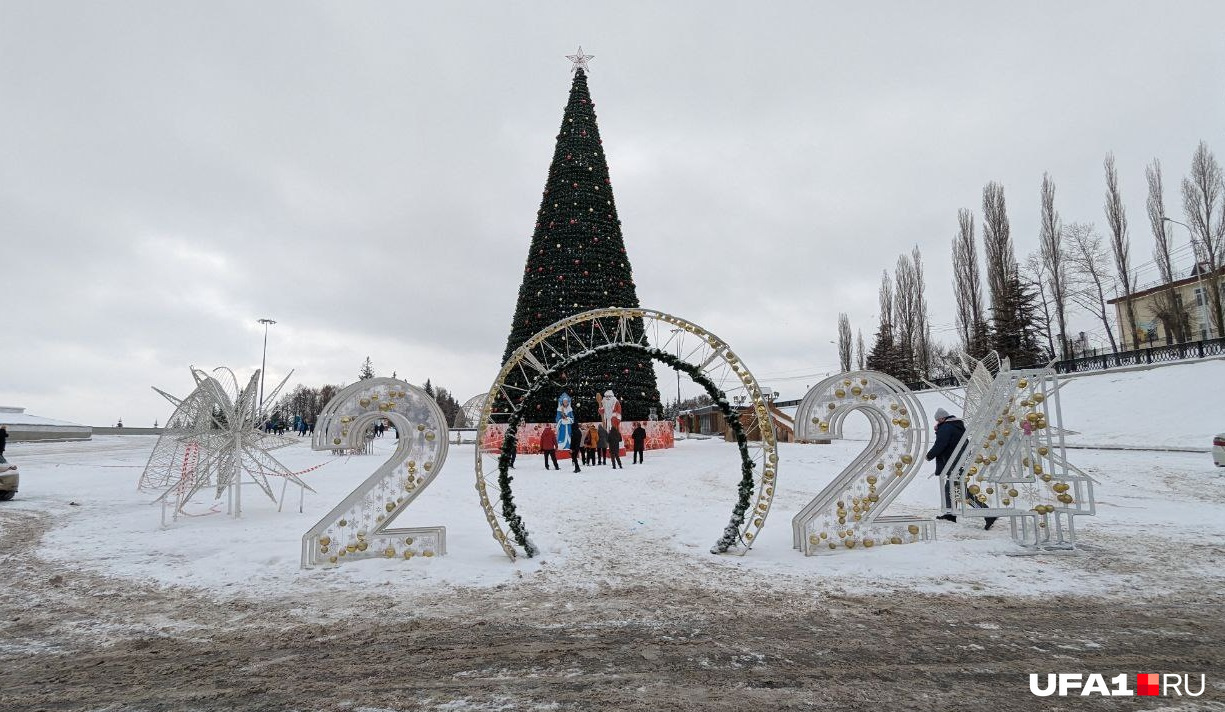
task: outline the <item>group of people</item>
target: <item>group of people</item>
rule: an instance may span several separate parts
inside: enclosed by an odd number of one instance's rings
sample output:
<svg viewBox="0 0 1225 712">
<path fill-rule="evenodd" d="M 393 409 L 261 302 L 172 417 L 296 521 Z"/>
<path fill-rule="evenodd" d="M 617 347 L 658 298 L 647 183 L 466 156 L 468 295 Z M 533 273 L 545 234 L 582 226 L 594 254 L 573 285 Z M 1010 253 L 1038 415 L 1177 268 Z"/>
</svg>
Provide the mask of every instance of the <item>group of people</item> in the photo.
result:
<svg viewBox="0 0 1225 712">
<path fill-rule="evenodd" d="M 558 449 L 569 450 L 575 473 L 581 472 L 580 465 L 601 465 L 610 464 L 613 469 L 624 469 L 620 454 L 623 438 L 619 427 L 610 429 L 601 424 L 580 425 L 577 433 L 568 438 L 568 443 L 561 442 L 556 431 L 549 425 L 545 425 L 540 437 L 540 446 L 545 462 L 545 469 L 549 469 L 551 464 L 554 469 L 560 470 L 557 455 Z M 634 464 L 643 463 L 647 431 L 639 421 L 630 435 Z"/>
</svg>

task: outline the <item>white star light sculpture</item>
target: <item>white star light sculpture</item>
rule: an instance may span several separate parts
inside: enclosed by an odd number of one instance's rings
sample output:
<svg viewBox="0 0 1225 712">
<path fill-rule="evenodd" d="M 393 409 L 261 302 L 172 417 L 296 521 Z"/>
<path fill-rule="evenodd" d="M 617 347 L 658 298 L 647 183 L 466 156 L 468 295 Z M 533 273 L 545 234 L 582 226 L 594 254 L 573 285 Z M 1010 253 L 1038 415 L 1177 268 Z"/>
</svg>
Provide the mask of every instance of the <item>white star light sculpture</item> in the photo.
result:
<svg viewBox="0 0 1225 712">
<path fill-rule="evenodd" d="M 245 471 L 274 503 L 276 499 L 267 476 L 279 476 L 306 489 L 312 489 L 275 459 L 268 451 L 291 444 L 294 440 L 263 432 L 258 428 L 261 408 L 257 402 L 260 371 L 256 370 L 245 388 L 239 389 L 234 373 L 226 368 L 215 369 L 212 376 L 192 366 L 196 389 L 182 400 L 154 388 L 176 407 L 153 451 L 139 482 L 139 489 L 165 489 L 157 501 L 176 500 L 175 516 L 193 496 L 210 485 L 215 485 L 215 496 L 219 499 L 227 488 L 231 488 L 230 514 L 241 515 L 241 481 Z M 265 403 L 273 402 L 289 376 L 265 398 Z"/>
<path fill-rule="evenodd" d="M 577 54 L 565 56 L 573 63 L 572 71 L 576 71 L 581 68 L 585 73 L 589 73 L 589 68 L 587 64 L 589 60 L 594 59 L 594 55 L 585 55 L 580 45 Z"/>
</svg>

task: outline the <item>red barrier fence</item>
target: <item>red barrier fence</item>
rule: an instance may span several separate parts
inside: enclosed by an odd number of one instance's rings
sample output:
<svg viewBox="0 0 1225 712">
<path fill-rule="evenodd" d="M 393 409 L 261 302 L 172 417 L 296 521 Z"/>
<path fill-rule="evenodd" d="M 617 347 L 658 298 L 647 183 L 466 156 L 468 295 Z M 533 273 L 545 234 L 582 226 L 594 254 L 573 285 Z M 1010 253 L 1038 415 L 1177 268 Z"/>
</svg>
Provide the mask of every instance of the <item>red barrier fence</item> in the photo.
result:
<svg viewBox="0 0 1225 712">
<path fill-rule="evenodd" d="M 670 448 L 674 447 L 673 421 L 640 421 L 647 433 L 645 444 L 645 450 Z M 520 423 L 517 433 L 517 452 L 523 454 L 537 454 L 541 452 L 539 442 L 545 423 Z M 486 430 L 481 446 L 484 452 L 495 453 L 500 451 L 503 441 L 506 428 L 506 424 L 490 424 Z M 623 421 L 620 425 L 622 440 L 621 455 L 633 447 L 630 437 L 638 421 Z M 569 451 L 558 450 L 557 455 L 559 459 L 569 458 Z M 571 430 L 575 437 L 579 436 L 580 430 L 577 426 Z M 598 426 L 598 422 L 579 424 L 583 426 Z M 556 430 L 556 425 L 548 424 L 552 427 Z"/>
</svg>

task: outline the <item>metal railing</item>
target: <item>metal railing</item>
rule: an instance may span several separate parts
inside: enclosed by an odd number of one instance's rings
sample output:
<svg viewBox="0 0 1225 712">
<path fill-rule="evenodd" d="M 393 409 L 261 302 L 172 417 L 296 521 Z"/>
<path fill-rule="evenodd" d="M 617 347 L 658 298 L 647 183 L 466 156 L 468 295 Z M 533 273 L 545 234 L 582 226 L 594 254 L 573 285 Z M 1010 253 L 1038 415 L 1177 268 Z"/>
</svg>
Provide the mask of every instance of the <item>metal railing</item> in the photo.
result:
<svg viewBox="0 0 1225 712">
<path fill-rule="evenodd" d="M 1052 366 L 1057 373 L 1065 374 L 1088 372 L 1120 367 L 1156 364 L 1225 355 L 1225 337 L 1207 340 L 1156 346 L 1114 353 L 1106 352 L 1055 362 Z M 930 384 L 939 387 L 957 387 L 961 383 L 955 375 L 929 379 L 925 382 L 912 382 L 905 385 L 912 391 L 930 390 Z M 796 407 L 803 399 L 773 400 L 774 407 Z M 1046 364 L 1038 364 L 1018 366 L 1013 368 L 1043 368 Z"/>
<path fill-rule="evenodd" d="M 1225 355 L 1225 337 L 1209 340 L 1157 346 L 1114 353 L 1105 353 L 1056 362 L 1053 367 L 1057 373 L 1076 373 L 1128 366 L 1146 365 Z"/>
</svg>

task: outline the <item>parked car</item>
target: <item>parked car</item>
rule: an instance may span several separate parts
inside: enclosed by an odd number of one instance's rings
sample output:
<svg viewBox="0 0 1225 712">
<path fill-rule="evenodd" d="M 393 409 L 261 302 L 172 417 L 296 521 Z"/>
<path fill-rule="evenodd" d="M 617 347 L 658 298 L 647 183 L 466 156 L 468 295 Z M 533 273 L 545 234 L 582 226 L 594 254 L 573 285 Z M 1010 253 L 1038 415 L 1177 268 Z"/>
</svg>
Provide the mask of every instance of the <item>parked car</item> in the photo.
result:
<svg viewBox="0 0 1225 712">
<path fill-rule="evenodd" d="M 0 501 L 7 501 L 12 499 L 18 491 L 19 481 L 17 466 L 10 463 L 0 462 Z"/>
<path fill-rule="evenodd" d="M 1225 467 L 1225 433 L 1221 433 L 1216 435 L 1213 440 L 1213 458 L 1216 466 Z"/>
</svg>

